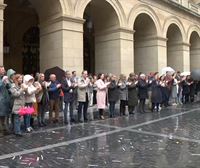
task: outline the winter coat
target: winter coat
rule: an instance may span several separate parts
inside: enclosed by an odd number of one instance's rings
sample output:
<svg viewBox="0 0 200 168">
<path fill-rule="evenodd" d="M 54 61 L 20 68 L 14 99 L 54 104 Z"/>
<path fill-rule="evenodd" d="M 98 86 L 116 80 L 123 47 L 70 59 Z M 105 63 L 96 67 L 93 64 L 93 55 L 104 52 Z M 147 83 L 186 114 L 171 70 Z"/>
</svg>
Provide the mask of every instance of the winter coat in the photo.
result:
<svg viewBox="0 0 200 168">
<path fill-rule="evenodd" d="M 151 102 L 154 103 L 162 103 L 162 95 L 161 86 L 157 80 L 153 80 L 151 84 L 152 92 Z"/>
<path fill-rule="evenodd" d="M 148 97 L 148 83 L 145 83 L 147 82 L 143 80 L 139 80 L 137 85 L 138 87 L 138 95 L 139 99 L 147 99 Z"/>
<path fill-rule="evenodd" d="M 183 88 L 182 93 L 183 95 L 191 93 L 190 92 L 190 87 L 186 81 L 184 81 L 186 80 L 182 81 L 182 90 Z"/>
<path fill-rule="evenodd" d="M 36 87 L 33 86 L 33 84 L 27 83 L 32 79 L 34 78 L 30 75 L 25 75 L 24 78 L 24 85 L 28 86 L 27 87 L 27 90 L 25 94 L 25 103 L 36 103 L 36 95 L 35 95 L 37 91 Z"/>
<path fill-rule="evenodd" d="M 89 95 L 88 84 L 87 79 L 85 80 L 84 78 L 80 78 L 78 81 L 78 91 L 77 89 L 78 95 L 78 102 L 86 102 L 88 100 L 89 102 Z"/>
<path fill-rule="evenodd" d="M 122 100 L 128 101 L 126 100 L 128 100 L 128 88 L 127 90 L 126 82 L 120 83 L 123 84 L 119 86 L 119 99 Z"/>
<path fill-rule="evenodd" d="M 67 79 L 66 79 L 62 81 L 62 88 L 64 95 L 64 102 L 73 102 L 74 100 L 74 87 L 68 85 Z M 72 85 L 73 82 L 72 79 L 70 79 Z"/>
<path fill-rule="evenodd" d="M 112 81 L 109 86 L 108 89 L 108 101 L 111 102 L 117 102 L 119 99 L 119 91 L 116 81 Z"/>
<path fill-rule="evenodd" d="M 128 106 L 136 106 L 138 103 L 138 93 L 136 84 L 132 82 L 132 84 L 131 82 L 128 86 Z"/>
<path fill-rule="evenodd" d="M 17 114 L 19 113 L 19 110 L 20 108 L 25 106 L 25 92 L 18 86 L 14 85 L 11 89 L 10 88 L 11 94 L 14 100 L 13 108 L 12 109 L 12 113 Z"/>
<path fill-rule="evenodd" d="M 49 93 L 48 91 L 49 95 L 49 100 L 56 100 L 60 98 L 61 89 L 56 87 L 58 86 L 56 85 L 61 84 L 57 81 L 53 82 L 51 82 L 48 88 Z"/>
<path fill-rule="evenodd" d="M 178 83 L 177 79 L 173 79 L 172 81 L 172 85 L 171 96 L 173 98 L 177 98 L 178 90 Z"/>
<path fill-rule="evenodd" d="M 100 79 L 95 82 L 95 83 L 97 87 L 97 95 L 96 93 L 97 105 L 98 109 L 105 109 L 106 107 L 106 101 L 107 89 L 107 85 Z"/>
<path fill-rule="evenodd" d="M 3 84 L 1 77 L 0 79 L 0 117 L 3 116 L 8 116 L 10 113 L 10 97 L 7 89 L 4 83 Z"/>
</svg>

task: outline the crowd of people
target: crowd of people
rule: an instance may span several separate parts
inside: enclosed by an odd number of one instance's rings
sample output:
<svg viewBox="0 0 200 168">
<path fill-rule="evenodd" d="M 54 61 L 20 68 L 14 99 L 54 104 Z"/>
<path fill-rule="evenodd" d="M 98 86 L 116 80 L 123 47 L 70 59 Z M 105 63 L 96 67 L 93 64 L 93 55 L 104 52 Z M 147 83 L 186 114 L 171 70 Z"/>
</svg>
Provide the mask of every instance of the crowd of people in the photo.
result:
<svg viewBox="0 0 200 168">
<path fill-rule="evenodd" d="M 120 115 L 127 115 L 126 110 L 127 108 L 130 115 L 136 112 L 143 113 L 147 110 L 159 112 L 163 108 L 173 105 L 184 104 L 194 102 L 195 96 L 199 97 L 200 91 L 200 83 L 191 79 L 190 75 L 182 76 L 180 72 L 166 72 L 166 74 L 161 75 L 157 72 L 146 75 L 142 73 L 138 74 L 130 73 L 128 77 L 122 74 L 118 77 L 113 74 L 105 74 L 101 73 L 97 75 L 88 75 L 88 71 L 83 71 L 81 77 L 77 77 L 76 71 L 71 72 L 67 70 L 65 77 L 62 81 L 58 81 L 55 74 L 51 74 L 47 77 L 48 81 L 45 80 L 45 74 L 41 73 L 37 73 L 35 76 L 31 75 L 27 75 L 17 74 L 14 70 L 10 69 L 6 72 L 3 66 L 0 66 L 0 118 L 1 134 L 6 135 L 12 133 L 20 137 L 26 132 L 28 133 L 32 132 L 37 120 L 38 127 L 43 127 L 49 124 L 60 123 L 60 110 L 63 111 L 63 117 L 62 121 L 66 124 L 71 123 L 80 123 L 88 121 L 88 107 L 91 106 L 97 105 L 99 113 L 99 119 L 104 119 L 106 107 L 109 107 L 109 117 L 112 118 L 117 116 L 116 109 L 116 105 L 119 101 L 120 107 Z M 34 109 L 34 113 L 21 115 L 20 110 L 25 107 Z M 50 112 L 48 118 L 46 118 L 46 112 Z M 75 118 L 75 111 L 77 111 L 77 118 Z M 64 109 L 62 110 L 62 103 L 64 103 Z"/>
</svg>

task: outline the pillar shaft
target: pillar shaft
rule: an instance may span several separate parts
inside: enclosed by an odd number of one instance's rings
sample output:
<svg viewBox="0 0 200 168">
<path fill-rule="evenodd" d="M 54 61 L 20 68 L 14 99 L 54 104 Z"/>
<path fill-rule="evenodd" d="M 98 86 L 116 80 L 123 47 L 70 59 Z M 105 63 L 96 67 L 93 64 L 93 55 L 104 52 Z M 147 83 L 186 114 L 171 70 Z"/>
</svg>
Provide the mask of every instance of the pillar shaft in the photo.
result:
<svg viewBox="0 0 200 168">
<path fill-rule="evenodd" d="M 4 65 L 3 60 L 4 52 L 3 54 L 3 49 L 4 45 L 3 42 L 4 32 L 3 28 L 4 22 L 4 10 L 6 6 L 5 3 L 4 5 L 2 0 L 0 2 L 0 65 Z"/>
<path fill-rule="evenodd" d="M 85 22 L 81 19 L 77 19 L 66 17 L 60 17 L 47 24 L 45 24 L 41 26 L 40 48 L 40 54 L 41 70 L 44 71 L 45 69 L 57 66 L 64 69 L 65 70 L 71 70 L 69 71 L 76 70 L 79 74 L 83 69 L 83 22 Z"/>
</svg>

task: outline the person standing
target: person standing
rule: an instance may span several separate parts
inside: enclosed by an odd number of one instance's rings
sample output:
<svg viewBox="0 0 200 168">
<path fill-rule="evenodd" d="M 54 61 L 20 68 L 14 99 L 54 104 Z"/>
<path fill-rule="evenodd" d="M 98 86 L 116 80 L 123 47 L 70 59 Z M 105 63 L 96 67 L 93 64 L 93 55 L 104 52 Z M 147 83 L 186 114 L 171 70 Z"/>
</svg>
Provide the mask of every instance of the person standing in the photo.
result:
<svg viewBox="0 0 200 168">
<path fill-rule="evenodd" d="M 88 78 L 88 73 L 85 69 L 82 73 L 82 77 L 78 80 L 78 122 L 81 123 L 83 122 L 81 119 L 82 113 L 83 111 L 83 116 L 84 122 L 85 122 L 89 121 L 88 120 L 87 114 L 89 99 L 89 95 L 88 91 L 89 93 L 88 87 L 90 84 L 90 80 Z"/>
<path fill-rule="evenodd" d="M 75 121 L 73 113 L 74 99 L 74 90 L 76 86 L 76 85 L 73 81 L 71 75 L 72 74 L 68 71 L 66 71 L 66 79 L 63 80 L 62 84 L 62 88 L 64 95 L 64 101 L 65 105 L 64 112 L 64 123 L 67 124 L 68 124 L 67 113 L 68 115 L 68 110 L 69 108 L 70 116 L 70 123 L 74 123 Z"/>
<path fill-rule="evenodd" d="M 14 119 L 14 133 L 17 137 L 21 137 L 22 136 L 21 125 L 21 121 L 20 117 L 21 117 L 19 113 L 20 108 L 23 108 L 25 105 L 25 92 L 27 91 L 27 87 L 22 87 L 25 85 L 22 85 L 23 79 L 22 80 L 22 75 L 18 74 L 16 74 L 14 80 L 14 84 L 11 88 L 10 90 L 14 101 L 13 105 L 12 112 Z"/>
<path fill-rule="evenodd" d="M 72 79 L 73 83 L 77 86 L 74 88 L 74 106 L 73 104 L 74 108 L 73 106 L 74 111 L 78 109 L 78 78 L 76 74 L 76 71 L 72 71 Z"/>
<path fill-rule="evenodd" d="M 128 106 L 129 114 L 134 114 L 135 107 L 137 106 L 138 102 L 138 97 L 137 84 L 138 82 L 134 74 L 135 73 L 131 73 L 129 76 L 128 85 Z"/>
<path fill-rule="evenodd" d="M 27 89 L 25 93 L 25 107 L 31 108 L 35 108 L 33 107 L 33 103 L 36 103 L 36 96 L 35 96 L 37 92 L 38 92 L 42 89 L 41 88 L 40 86 L 35 87 L 33 84 L 34 82 L 34 78 L 30 75 L 25 75 L 24 78 L 24 83 L 23 87 Z M 24 117 L 25 128 L 28 133 L 34 130 L 33 129 L 31 126 L 31 114 L 26 114 Z"/>
<path fill-rule="evenodd" d="M 158 73 L 155 73 L 154 75 L 154 79 L 153 79 L 151 84 L 152 90 L 152 97 L 151 102 L 152 100 L 152 107 L 151 111 L 153 112 L 156 107 L 156 111 L 159 112 L 159 108 L 161 103 L 162 103 L 162 99 L 161 84 L 159 78 Z"/>
<path fill-rule="evenodd" d="M 110 118 L 111 118 L 115 117 L 116 113 L 115 115 L 115 106 L 117 102 L 119 99 L 119 91 L 117 83 L 117 79 L 115 75 L 111 75 L 110 80 L 110 84 L 108 86 L 108 98 L 109 106 Z"/>
<path fill-rule="evenodd" d="M 145 113 L 145 104 L 146 100 L 148 97 L 148 83 L 147 83 L 145 74 L 140 74 L 140 78 L 137 85 L 138 86 L 138 90 L 139 104 L 139 109 L 138 109 L 140 113 Z"/>
<path fill-rule="evenodd" d="M 127 107 L 128 101 L 128 94 L 127 85 L 126 76 L 122 74 L 121 73 L 120 78 L 118 84 L 119 88 L 119 92 L 120 106 L 120 115 L 125 115 L 126 105 Z"/>
<path fill-rule="evenodd" d="M 60 104 L 60 96 L 61 88 L 61 84 L 57 81 L 56 76 L 55 74 L 51 74 L 50 77 L 50 83 L 48 88 L 49 94 L 49 102 L 50 106 L 49 113 L 49 119 L 50 123 L 57 123 L 59 122 L 59 118 Z M 55 112 L 55 116 L 53 118 L 53 112 Z"/>
<path fill-rule="evenodd" d="M 172 105 L 177 105 L 178 103 L 178 81 L 176 77 L 176 73 L 175 72 L 172 76 L 172 86 L 171 93 Z"/>
<path fill-rule="evenodd" d="M 8 92 L 8 88 L 7 90 L 6 86 L 8 83 L 8 79 L 5 75 L 5 70 L 3 66 L 0 66 L 0 121 L 1 131 L 3 135 L 8 135 L 10 134 L 9 130 L 8 126 L 9 128 L 8 122 L 5 120 L 9 117 L 10 111 L 10 97 Z"/>
<path fill-rule="evenodd" d="M 36 97 L 38 105 L 38 123 L 39 127 L 43 127 L 47 125 L 45 121 L 45 114 L 48 110 L 49 98 L 48 91 L 47 86 L 48 88 L 48 84 L 45 80 L 45 76 L 42 72 L 41 74 L 40 72 L 38 81 L 40 84 L 42 89 L 41 90 L 37 95 L 36 93 Z"/>
<path fill-rule="evenodd" d="M 106 99 L 107 91 L 107 87 L 109 83 L 105 83 L 104 80 L 105 77 L 103 73 L 102 75 L 101 72 L 98 76 L 98 79 L 95 84 L 96 84 L 97 88 L 97 96 L 96 94 L 97 102 L 97 107 L 99 111 L 100 120 L 101 118 L 103 121 L 104 117 L 104 111 L 106 107 Z"/>
</svg>

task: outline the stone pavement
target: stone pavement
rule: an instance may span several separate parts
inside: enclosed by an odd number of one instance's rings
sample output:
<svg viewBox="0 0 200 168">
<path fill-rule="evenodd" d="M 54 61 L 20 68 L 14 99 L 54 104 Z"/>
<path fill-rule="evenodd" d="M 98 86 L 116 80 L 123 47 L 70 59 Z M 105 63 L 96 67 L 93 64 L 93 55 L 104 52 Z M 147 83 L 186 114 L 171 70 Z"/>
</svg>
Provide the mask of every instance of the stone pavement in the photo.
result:
<svg viewBox="0 0 200 168">
<path fill-rule="evenodd" d="M 31 134 L 27 134 L 22 138 L 18 138 L 11 136 L 0 138 L 0 168 L 26 168 L 30 167 L 35 168 L 199 168 L 200 162 L 200 104 L 196 103 L 191 105 L 172 107 L 165 109 L 160 112 L 133 115 L 98 121 L 92 121 L 85 124 L 81 124 L 64 126 L 63 125 L 51 126 L 36 131 Z"/>
</svg>

